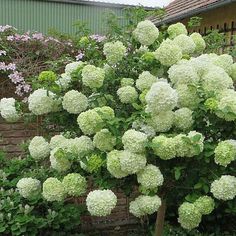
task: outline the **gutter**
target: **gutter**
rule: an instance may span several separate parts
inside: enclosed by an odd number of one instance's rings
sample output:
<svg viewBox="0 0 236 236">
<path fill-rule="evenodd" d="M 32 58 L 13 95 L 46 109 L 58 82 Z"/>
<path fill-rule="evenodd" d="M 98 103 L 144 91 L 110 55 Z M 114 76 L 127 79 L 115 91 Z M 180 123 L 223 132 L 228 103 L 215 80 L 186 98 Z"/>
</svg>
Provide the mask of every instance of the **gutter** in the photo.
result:
<svg viewBox="0 0 236 236">
<path fill-rule="evenodd" d="M 236 0 L 222 0 L 208 5 L 207 6 L 198 8 L 187 12 L 182 14 L 158 21 L 154 20 L 152 20 L 155 25 L 158 26 L 162 25 L 163 24 L 169 24 L 167 23 L 175 22 L 188 17 L 211 10 L 221 7 L 228 4 L 236 2 Z"/>
<path fill-rule="evenodd" d="M 85 5 L 94 6 L 104 7 L 115 8 L 123 8 L 134 7 L 143 6 L 141 5 L 134 5 L 124 4 L 114 3 L 95 1 L 77 0 L 40 0 L 42 1 L 62 3 L 75 4 Z M 148 10 L 152 10 L 156 8 L 152 7 L 144 7 L 144 9 Z"/>
</svg>

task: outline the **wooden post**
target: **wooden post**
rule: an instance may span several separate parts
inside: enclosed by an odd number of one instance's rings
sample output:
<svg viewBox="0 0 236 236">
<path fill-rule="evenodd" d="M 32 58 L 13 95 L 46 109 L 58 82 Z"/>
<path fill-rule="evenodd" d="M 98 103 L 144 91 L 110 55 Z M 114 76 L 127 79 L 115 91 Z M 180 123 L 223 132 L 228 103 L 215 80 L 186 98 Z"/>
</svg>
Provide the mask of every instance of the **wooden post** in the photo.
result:
<svg viewBox="0 0 236 236">
<path fill-rule="evenodd" d="M 157 213 L 157 215 L 155 227 L 155 236 L 162 236 L 163 231 L 164 227 L 165 216 L 166 208 L 166 200 L 162 200 L 162 204 L 159 209 Z"/>
</svg>

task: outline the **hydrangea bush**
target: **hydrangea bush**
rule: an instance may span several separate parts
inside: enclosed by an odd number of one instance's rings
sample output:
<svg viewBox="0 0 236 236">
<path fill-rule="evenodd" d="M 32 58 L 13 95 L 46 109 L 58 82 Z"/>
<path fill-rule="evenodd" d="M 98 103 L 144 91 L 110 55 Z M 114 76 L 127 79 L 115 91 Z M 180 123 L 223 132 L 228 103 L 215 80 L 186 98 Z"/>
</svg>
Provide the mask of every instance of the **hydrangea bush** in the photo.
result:
<svg viewBox="0 0 236 236">
<path fill-rule="evenodd" d="M 178 221 L 183 228 L 190 230 L 199 226 L 202 220 L 224 201 L 233 200 L 236 196 L 235 160 L 236 156 L 235 125 L 236 115 L 236 93 L 233 86 L 236 68 L 232 57 L 228 55 L 204 54 L 205 44 L 204 39 L 197 32 L 189 35 L 184 25 L 179 23 L 169 26 L 166 38 L 150 20 L 142 21 L 128 38 L 107 38 L 103 43 L 103 54 L 85 55 L 86 60 L 67 64 L 63 75 L 54 76 L 55 72 L 41 72 L 37 79 L 44 82 L 29 95 L 25 109 L 35 116 L 42 115 L 49 134 L 59 130 L 60 134 L 35 137 L 31 140 L 29 147 L 30 154 L 40 166 L 50 163 L 51 167 L 57 171 L 58 175 L 49 177 L 42 185 L 42 196 L 48 201 L 63 201 L 70 197 L 78 197 L 86 194 L 86 206 L 92 216 L 108 216 L 117 205 L 116 189 L 120 188 L 127 192 L 134 192 L 138 185 L 139 195 L 135 200 L 131 201 L 129 207 L 130 213 L 140 218 L 157 212 L 165 199 L 170 206 L 178 204 Z M 28 198 L 41 188 L 37 180 L 21 179 L 17 185 L 21 195 Z M 16 107 L 15 100 L 11 100 L 11 105 L 6 108 L 4 97 L 1 101 L 1 115 L 8 121 L 15 121 L 18 116 L 25 117 Z M 88 184 L 95 189 L 89 192 Z"/>
</svg>

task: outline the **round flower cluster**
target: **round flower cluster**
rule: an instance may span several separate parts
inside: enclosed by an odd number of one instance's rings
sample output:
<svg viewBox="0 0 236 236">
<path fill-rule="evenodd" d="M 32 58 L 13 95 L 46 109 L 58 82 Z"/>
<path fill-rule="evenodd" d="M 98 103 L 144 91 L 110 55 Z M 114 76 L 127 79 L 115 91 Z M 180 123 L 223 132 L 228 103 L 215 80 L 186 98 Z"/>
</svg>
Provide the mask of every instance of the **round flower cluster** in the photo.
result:
<svg viewBox="0 0 236 236">
<path fill-rule="evenodd" d="M 115 118 L 115 114 L 113 109 L 111 107 L 107 106 L 102 106 L 104 107 L 97 107 L 93 109 L 100 115 L 103 120 L 113 120 L 111 119 Z"/>
<path fill-rule="evenodd" d="M 174 112 L 172 111 L 165 111 L 152 116 L 150 122 L 149 122 L 150 124 L 156 132 L 166 132 L 170 130 L 173 124 L 174 120 Z"/>
<path fill-rule="evenodd" d="M 205 50 L 206 46 L 205 40 L 203 38 L 201 34 L 195 32 L 196 33 L 192 33 L 190 36 L 194 42 L 196 47 L 195 48 L 195 49 L 194 53 L 199 54 L 201 53 Z"/>
<path fill-rule="evenodd" d="M 187 30 L 184 24 L 180 23 L 175 23 L 177 24 L 173 24 L 168 27 L 167 31 L 169 35 L 170 38 L 173 39 L 179 35 L 183 34 L 186 35 L 188 34 Z"/>
<path fill-rule="evenodd" d="M 137 41 L 144 45 L 148 46 L 154 43 L 157 39 L 159 35 L 159 31 L 157 27 L 150 21 L 148 20 L 143 21 L 139 22 L 136 28 L 133 32 L 133 34 Z"/>
<path fill-rule="evenodd" d="M 121 87 L 129 86 L 133 86 L 134 84 L 134 80 L 131 78 L 122 78 L 121 81 Z"/>
<path fill-rule="evenodd" d="M 33 114 L 37 115 L 41 115 L 49 113 L 53 111 L 54 110 L 57 103 L 55 99 L 54 101 L 54 97 L 55 95 L 53 93 L 48 91 L 44 89 L 37 89 L 39 90 L 35 90 L 28 98 L 29 109 Z"/>
<path fill-rule="evenodd" d="M 221 68 L 216 66 L 212 66 L 208 71 L 202 78 L 202 86 L 205 92 L 208 93 L 216 93 L 220 92 L 225 89 L 234 87 L 233 86 L 233 82 L 229 75 Z"/>
<path fill-rule="evenodd" d="M 62 105 L 64 109 L 70 113 L 74 114 L 78 114 L 87 109 L 88 105 L 88 101 L 87 97 L 83 94 L 75 90 L 71 90 L 65 94 L 63 98 Z"/>
<path fill-rule="evenodd" d="M 74 72 L 82 65 L 83 65 L 83 62 L 79 61 L 80 62 L 72 62 L 66 65 L 65 69 L 65 73 L 69 75 Z"/>
<path fill-rule="evenodd" d="M 185 131 L 190 129 L 194 122 L 193 118 L 192 117 L 192 110 L 191 110 L 188 108 L 180 108 L 174 112 L 174 125 L 177 129 Z"/>
<path fill-rule="evenodd" d="M 43 184 L 43 190 L 42 194 L 44 198 L 48 201 L 52 202 L 53 201 L 63 201 L 66 195 L 66 192 L 64 187 L 61 181 L 60 182 L 57 178 L 49 177 Z"/>
<path fill-rule="evenodd" d="M 56 135 L 52 137 L 49 144 L 51 150 L 52 149 L 53 149 L 57 147 L 59 148 L 63 148 L 67 146 L 67 143 L 68 139 L 67 139 L 62 135 Z"/>
<path fill-rule="evenodd" d="M 86 191 L 86 189 L 87 185 L 86 180 L 84 177 L 77 173 L 71 173 L 67 175 L 63 178 L 63 179 L 62 183 L 67 194 L 67 195 L 72 196 L 78 197 L 79 196 L 83 195 Z"/>
<path fill-rule="evenodd" d="M 82 81 L 85 86 L 87 86 L 92 89 L 98 88 L 102 87 L 104 79 L 105 79 L 105 73 L 104 69 L 99 68 L 92 65 L 86 65 L 82 70 Z"/>
<path fill-rule="evenodd" d="M 196 88 L 192 86 L 189 86 L 185 84 L 181 84 L 176 87 L 176 90 L 178 94 L 178 106 L 181 107 L 186 107 L 192 110 L 195 110 L 198 106 L 200 102 L 200 97 Z"/>
<path fill-rule="evenodd" d="M 181 225 L 184 228 L 190 230 L 194 228 L 198 227 L 201 221 L 202 215 L 199 211 L 197 207 L 194 204 L 186 202 L 179 207 L 178 212 L 179 216 L 178 221 Z"/>
<path fill-rule="evenodd" d="M 158 78 L 154 76 L 148 71 L 146 71 L 142 72 L 139 76 L 139 77 L 136 81 L 136 86 L 140 91 L 144 91 L 150 89 L 150 87 L 151 87 L 153 83 L 157 82 L 157 80 Z"/>
<path fill-rule="evenodd" d="M 57 77 L 55 73 L 52 71 L 42 71 L 39 75 L 38 80 L 42 82 L 51 82 L 51 83 L 55 81 L 56 81 Z"/>
<path fill-rule="evenodd" d="M 27 198 L 31 198 L 38 195 L 40 191 L 41 187 L 40 181 L 36 179 L 30 178 L 23 178 L 19 180 L 16 186 L 19 193 L 22 197 Z"/>
<path fill-rule="evenodd" d="M 192 65 L 188 63 L 184 63 L 182 64 L 178 64 L 171 66 L 168 72 L 169 77 L 173 85 L 177 86 L 176 87 L 181 84 L 193 84 L 199 81 L 200 78 L 196 71 Z"/>
<path fill-rule="evenodd" d="M 91 191 L 87 196 L 86 201 L 87 208 L 91 215 L 94 216 L 107 216 L 111 214 L 111 212 L 115 207 L 117 203 L 117 198 L 115 194 L 110 190 L 93 190 L 95 191 Z"/>
<path fill-rule="evenodd" d="M 220 178 L 220 179 L 213 181 L 211 185 L 211 191 L 214 197 L 217 199 L 226 201 L 227 200 L 231 200 L 235 198 L 236 194 L 236 177 L 228 175 L 222 175 Z"/>
<path fill-rule="evenodd" d="M 227 140 L 219 142 L 214 152 L 215 152 L 215 157 L 214 159 L 217 164 L 221 165 L 226 167 L 228 165 L 233 161 L 236 159 L 236 141 L 234 140 Z"/>
<path fill-rule="evenodd" d="M 120 160 L 120 164 L 122 171 L 123 171 L 129 174 L 134 174 L 138 172 L 144 168 L 146 164 L 147 161 L 145 155 L 143 154 L 134 153 L 127 151 L 123 151 L 121 154 Z"/>
<path fill-rule="evenodd" d="M 226 73 L 230 73 L 231 69 L 231 65 L 232 67 L 234 60 L 233 62 L 233 58 L 232 56 L 227 54 L 222 54 L 224 55 L 220 55 L 216 57 L 213 61 L 213 64 L 222 68 Z"/>
<path fill-rule="evenodd" d="M 162 135 L 155 137 L 152 141 L 152 147 L 155 155 L 159 156 L 161 159 L 166 160 L 172 159 L 176 157 L 176 150 L 175 143 L 173 138 L 169 138 Z"/>
<path fill-rule="evenodd" d="M 50 159 L 51 167 L 56 170 L 60 172 L 64 172 L 70 169 L 71 165 L 71 163 L 68 159 L 66 151 L 63 150 L 65 149 L 59 148 L 54 148 L 50 153 Z"/>
<path fill-rule="evenodd" d="M 119 88 L 117 91 L 117 95 L 118 95 L 121 102 L 122 103 L 126 104 L 133 103 L 137 100 L 138 96 L 138 94 L 135 88 L 131 86 L 126 86 Z"/>
<path fill-rule="evenodd" d="M 183 55 L 182 52 L 181 48 L 171 40 L 168 40 L 168 39 L 163 42 L 162 42 L 160 46 L 154 53 L 155 58 L 160 61 L 161 64 L 165 66 L 169 66 L 173 65 L 179 61 L 180 61 Z"/>
<path fill-rule="evenodd" d="M 122 42 L 118 41 L 114 42 L 109 42 L 104 44 L 103 52 L 106 57 L 107 62 L 112 65 L 116 64 L 117 63 L 122 60 L 125 55 L 126 51 L 126 47 L 124 46 Z"/>
<path fill-rule="evenodd" d="M 43 137 L 39 136 L 35 136 L 31 141 L 28 148 L 31 156 L 37 161 L 43 160 L 44 159 L 49 156 L 50 152 L 50 146 L 49 144 Z"/>
<path fill-rule="evenodd" d="M 196 46 L 192 38 L 186 35 L 182 34 L 174 38 L 173 43 L 177 45 L 181 48 L 183 56 L 184 55 L 188 55 L 192 54 L 195 50 Z"/>
<path fill-rule="evenodd" d="M 203 197 L 199 197 L 194 203 L 194 205 L 202 215 L 207 215 L 211 213 L 214 209 L 215 205 L 213 198 L 212 198 L 208 196 L 201 196 Z"/>
<path fill-rule="evenodd" d="M 61 74 L 61 75 L 55 83 L 61 88 L 64 90 L 68 88 L 70 84 L 72 79 L 70 75 L 65 73 Z"/>
<path fill-rule="evenodd" d="M 230 69 L 229 74 L 233 80 L 234 82 L 236 79 L 236 63 L 235 63 L 231 65 Z"/>
<path fill-rule="evenodd" d="M 217 116 L 226 120 L 227 121 L 232 121 L 236 119 L 236 92 L 233 90 L 227 89 L 225 93 L 224 92 L 222 96 L 219 100 L 217 104 L 217 108 L 216 113 Z"/>
<path fill-rule="evenodd" d="M 135 216 L 140 218 L 141 217 L 146 215 L 150 215 L 154 213 L 158 210 L 161 205 L 161 199 L 157 196 L 148 196 L 142 195 L 138 197 L 134 200 L 135 201 L 130 202 L 129 211 Z"/>
<path fill-rule="evenodd" d="M 0 101 L 0 113 L 3 119 L 4 119 L 8 122 L 15 122 L 19 120 L 20 119 L 20 115 L 16 109 L 15 105 L 16 102 L 14 98 L 2 98 Z"/>
<path fill-rule="evenodd" d="M 94 134 L 102 129 L 104 124 L 103 120 L 99 114 L 93 109 L 93 110 L 91 109 L 84 112 L 83 112 L 78 116 L 77 121 L 79 125 L 80 128 L 84 134 L 89 135 Z"/>
<path fill-rule="evenodd" d="M 71 147 L 69 151 L 70 151 L 78 156 L 78 159 L 80 159 L 87 155 L 91 153 L 94 149 L 93 141 L 87 136 L 81 136 L 78 138 L 77 136 L 76 138 L 71 140 Z"/>
<path fill-rule="evenodd" d="M 122 142 L 124 146 L 124 149 L 129 151 L 131 152 L 140 153 L 144 152 L 148 141 L 147 136 L 145 133 L 140 132 L 133 129 L 129 129 L 131 130 L 127 130 L 122 137 Z"/>
<path fill-rule="evenodd" d="M 100 150 L 105 152 L 113 150 L 113 146 L 114 147 L 116 143 L 116 139 L 108 129 L 102 129 L 102 130 L 96 133 L 93 139 L 94 146 Z"/>
<path fill-rule="evenodd" d="M 121 178 L 126 177 L 129 173 L 126 172 L 121 169 L 121 165 L 120 161 L 122 157 L 122 153 L 123 151 L 114 150 L 107 154 L 107 169 L 110 173 L 110 174 L 116 178 Z"/>
<path fill-rule="evenodd" d="M 178 99 L 178 95 L 176 91 L 166 82 L 161 81 L 153 84 L 150 89 L 147 93 L 145 98 L 147 103 L 147 107 L 146 109 L 147 111 L 153 113 L 151 114 L 156 114 L 163 111 L 167 111 L 171 110 L 176 107 Z"/>
<path fill-rule="evenodd" d="M 141 186 L 148 190 L 156 190 L 159 185 L 160 187 L 163 183 L 164 179 L 162 174 L 158 167 L 157 167 L 153 165 L 149 164 L 144 169 L 137 173 L 137 180 L 140 185 L 141 183 Z"/>
</svg>

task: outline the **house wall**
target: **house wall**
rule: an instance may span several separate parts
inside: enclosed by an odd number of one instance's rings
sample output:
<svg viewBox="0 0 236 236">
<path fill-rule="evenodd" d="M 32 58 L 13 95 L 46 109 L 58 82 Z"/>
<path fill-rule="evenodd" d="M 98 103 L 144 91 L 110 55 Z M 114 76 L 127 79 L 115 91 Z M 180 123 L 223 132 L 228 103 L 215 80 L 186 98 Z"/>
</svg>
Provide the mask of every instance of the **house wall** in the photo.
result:
<svg viewBox="0 0 236 236">
<path fill-rule="evenodd" d="M 77 28 L 72 25 L 77 21 L 80 20 L 87 22 L 89 27 L 93 33 L 100 33 L 104 32 L 105 28 L 104 20 L 104 12 L 111 10 L 115 12 L 117 16 L 122 17 L 124 13 L 122 8 L 109 7 L 103 6 L 97 6 L 81 4 L 77 4 L 58 2 L 54 2 L 39 0 L 0 0 L 0 25 L 11 25 L 15 27 L 21 31 L 36 31 L 44 33 L 48 33 L 48 29 L 52 28 L 65 33 L 75 33 Z"/>
</svg>

